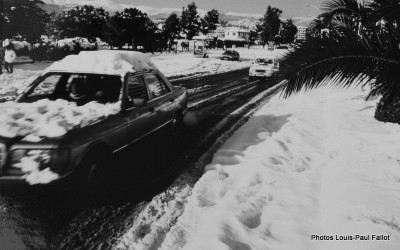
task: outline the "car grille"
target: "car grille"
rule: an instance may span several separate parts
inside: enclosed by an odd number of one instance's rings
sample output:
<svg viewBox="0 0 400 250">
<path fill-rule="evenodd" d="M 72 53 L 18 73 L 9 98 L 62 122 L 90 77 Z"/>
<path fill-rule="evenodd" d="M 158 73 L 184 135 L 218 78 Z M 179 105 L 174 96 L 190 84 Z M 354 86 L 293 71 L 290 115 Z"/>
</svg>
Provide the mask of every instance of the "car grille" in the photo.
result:
<svg viewBox="0 0 400 250">
<path fill-rule="evenodd" d="M 263 70 L 255 70 L 255 72 L 260 73 L 265 73 L 267 71 Z"/>
<path fill-rule="evenodd" d="M 6 146 L 4 144 L 0 143 L 0 167 L 1 167 L 5 164 L 6 158 Z"/>
</svg>

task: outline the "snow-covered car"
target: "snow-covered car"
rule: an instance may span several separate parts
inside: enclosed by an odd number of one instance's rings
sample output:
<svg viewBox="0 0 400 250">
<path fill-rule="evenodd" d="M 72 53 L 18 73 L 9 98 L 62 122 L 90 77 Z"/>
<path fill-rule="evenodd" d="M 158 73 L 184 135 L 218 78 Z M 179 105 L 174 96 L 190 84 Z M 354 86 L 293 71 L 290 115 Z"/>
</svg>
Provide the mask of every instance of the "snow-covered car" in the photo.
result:
<svg viewBox="0 0 400 250">
<path fill-rule="evenodd" d="M 279 70 L 279 62 L 277 58 L 273 57 L 259 57 L 254 61 L 250 67 L 249 72 L 249 80 L 253 80 L 256 78 L 264 78 L 269 77 L 274 75 L 274 72 Z"/>
<path fill-rule="evenodd" d="M 31 184 L 43 184 L 58 180 L 75 173 L 83 177 L 90 188 L 101 184 L 98 174 L 108 172 L 113 165 L 109 163 L 115 152 L 165 126 L 169 126 L 176 129 L 181 124 L 187 109 L 187 92 L 185 88 L 172 86 L 167 78 L 161 73 L 145 54 L 139 52 L 103 50 L 104 51 L 84 51 L 77 55 L 71 55 L 51 65 L 17 98 L 16 102 L 8 102 L 0 104 L 0 181 L 25 181 Z"/>
<path fill-rule="evenodd" d="M 237 51 L 233 50 L 225 50 L 220 57 L 221 60 L 226 60 L 239 61 L 240 57 L 240 55 Z"/>
</svg>

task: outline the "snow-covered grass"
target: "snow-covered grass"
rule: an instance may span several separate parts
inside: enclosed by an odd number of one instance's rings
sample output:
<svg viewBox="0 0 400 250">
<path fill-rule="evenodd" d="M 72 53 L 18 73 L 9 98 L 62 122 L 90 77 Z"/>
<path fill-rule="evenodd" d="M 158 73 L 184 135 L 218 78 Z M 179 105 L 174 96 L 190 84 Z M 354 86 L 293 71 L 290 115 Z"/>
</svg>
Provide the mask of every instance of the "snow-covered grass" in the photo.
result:
<svg viewBox="0 0 400 250">
<path fill-rule="evenodd" d="M 207 166 L 205 174 L 195 185 L 182 214 L 161 245 L 161 249 L 346 249 L 398 249 L 400 242 L 400 184 L 399 152 L 400 128 L 397 124 L 387 124 L 376 121 L 373 117 L 376 101 L 364 101 L 366 93 L 359 89 L 340 89 L 325 87 L 309 92 L 299 94 L 285 100 L 278 96 L 274 97 L 225 143 L 215 155 L 212 163 Z M 386 240 L 376 240 L 379 235 L 384 235 Z M 136 249 L 148 249 L 140 246 Z"/>
</svg>

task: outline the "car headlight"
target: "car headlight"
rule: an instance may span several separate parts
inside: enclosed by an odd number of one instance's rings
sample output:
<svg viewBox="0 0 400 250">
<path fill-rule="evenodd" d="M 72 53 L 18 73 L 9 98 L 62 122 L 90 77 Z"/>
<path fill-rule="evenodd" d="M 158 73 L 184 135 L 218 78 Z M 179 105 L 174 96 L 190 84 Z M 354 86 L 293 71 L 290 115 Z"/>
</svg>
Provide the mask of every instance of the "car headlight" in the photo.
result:
<svg viewBox="0 0 400 250">
<path fill-rule="evenodd" d="M 23 165 L 27 162 L 37 164 L 38 169 L 41 170 L 48 168 L 55 172 L 60 172 L 64 166 L 68 163 L 70 154 L 69 150 L 65 149 L 15 149 L 10 152 L 9 161 L 9 165 L 14 168 L 20 168 L 22 171 L 24 166 Z"/>
</svg>

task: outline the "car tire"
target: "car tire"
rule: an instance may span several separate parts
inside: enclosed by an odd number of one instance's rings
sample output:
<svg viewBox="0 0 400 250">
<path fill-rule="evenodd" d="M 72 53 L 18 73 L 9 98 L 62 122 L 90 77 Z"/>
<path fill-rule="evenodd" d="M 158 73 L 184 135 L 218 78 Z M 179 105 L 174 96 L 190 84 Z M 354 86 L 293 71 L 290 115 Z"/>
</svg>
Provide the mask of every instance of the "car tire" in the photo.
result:
<svg viewBox="0 0 400 250">
<path fill-rule="evenodd" d="M 92 150 L 82 161 L 81 166 L 83 170 L 82 179 L 85 191 L 91 199 L 92 198 L 97 199 L 105 195 L 110 189 L 111 184 L 112 174 L 110 170 L 112 154 L 107 152 L 106 150 Z"/>
<path fill-rule="evenodd" d="M 249 76 L 249 81 L 253 81 L 255 78 L 253 76 Z"/>
</svg>

